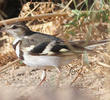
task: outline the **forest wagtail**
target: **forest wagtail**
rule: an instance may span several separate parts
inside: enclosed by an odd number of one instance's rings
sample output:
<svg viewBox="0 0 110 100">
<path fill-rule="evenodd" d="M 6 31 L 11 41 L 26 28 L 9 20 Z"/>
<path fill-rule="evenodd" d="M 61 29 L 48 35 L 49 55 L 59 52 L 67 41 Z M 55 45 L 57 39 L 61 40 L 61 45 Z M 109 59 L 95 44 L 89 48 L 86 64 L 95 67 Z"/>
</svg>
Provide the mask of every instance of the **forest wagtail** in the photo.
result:
<svg viewBox="0 0 110 100">
<path fill-rule="evenodd" d="M 12 35 L 15 39 L 13 43 L 13 47 L 16 52 L 16 54 L 23 62 L 25 64 L 28 66 L 37 68 L 38 69 L 42 69 L 43 71 L 42 78 L 42 82 L 41 80 L 40 85 L 46 78 L 46 70 L 53 68 L 56 68 L 60 70 L 61 66 L 69 64 L 73 59 L 73 54 L 76 52 L 91 51 L 91 47 L 97 46 L 99 44 L 103 44 L 109 41 L 110 40 L 105 40 L 94 42 L 93 43 L 83 47 L 83 46 L 79 45 L 81 46 L 78 45 L 74 42 L 70 42 L 67 43 L 59 38 L 58 38 L 54 36 L 49 35 L 38 32 L 34 32 L 29 29 L 24 23 L 13 23 L 15 24 L 7 25 L 6 26 L 1 28 L 2 33 L 3 31 L 9 34 L 10 35 Z M 68 44 L 69 43 L 69 46 Z"/>
</svg>

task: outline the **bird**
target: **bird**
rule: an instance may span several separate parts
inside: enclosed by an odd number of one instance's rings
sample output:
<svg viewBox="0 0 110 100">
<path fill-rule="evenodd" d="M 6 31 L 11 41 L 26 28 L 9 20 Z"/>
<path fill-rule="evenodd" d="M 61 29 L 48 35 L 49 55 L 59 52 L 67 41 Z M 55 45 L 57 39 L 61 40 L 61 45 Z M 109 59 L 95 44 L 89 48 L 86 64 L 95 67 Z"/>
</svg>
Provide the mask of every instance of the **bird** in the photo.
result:
<svg viewBox="0 0 110 100">
<path fill-rule="evenodd" d="M 100 41 L 93 42 L 87 45 L 83 46 L 77 44 L 77 42 L 73 41 L 69 41 L 67 42 L 57 37 L 50 35 L 45 34 L 40 32 L 35 32 L 29 29 L 28 26 L 24 25 L 26 24 L 22 22 L 17 22 L 12 24 L 6 25 L 0 29 L 1 32 L 5 32 L 14 37 L 15 39 L 12 44 L 18 58 L 25 64 L 30 67 L 36 68 L 42 70 L 43 70 L 42 76 L 41 79 L 40 86 L 46 79 L 46 71 L 51 69 L 56 68 L 60 73 L 61 67 L 61 66 L 66 65 L 72 62 L 74 56 L 72 55 L 75 53 L 81 53 L 84 51 L 92 51 L 91 47 L 92 48 L 98 45 L 103 44 L 104 44 L 109 41 L 109 39 Z M 79 41 L 80 44 L 84 42 L 85 41 Z"/>
</svg>

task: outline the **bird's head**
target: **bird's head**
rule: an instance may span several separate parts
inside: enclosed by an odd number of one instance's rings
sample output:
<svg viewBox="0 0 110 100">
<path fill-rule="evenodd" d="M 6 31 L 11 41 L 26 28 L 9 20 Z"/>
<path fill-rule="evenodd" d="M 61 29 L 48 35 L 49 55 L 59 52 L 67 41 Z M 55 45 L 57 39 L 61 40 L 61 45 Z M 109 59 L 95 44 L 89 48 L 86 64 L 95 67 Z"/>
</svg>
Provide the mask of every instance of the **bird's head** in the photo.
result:
<svg viewBox="0 0 110 100">
<path fill-rule="evenodd" d="M 16 38 L 22 38 L 27 34 L 31 31 L 30 30 L 25 24 L 21 23 L 15 23 L 13 24 L 7 25 L 4 27 L 2 27 L 0 31 L 3 32 L 5 32 L 12 36 Z"/>
</svg>

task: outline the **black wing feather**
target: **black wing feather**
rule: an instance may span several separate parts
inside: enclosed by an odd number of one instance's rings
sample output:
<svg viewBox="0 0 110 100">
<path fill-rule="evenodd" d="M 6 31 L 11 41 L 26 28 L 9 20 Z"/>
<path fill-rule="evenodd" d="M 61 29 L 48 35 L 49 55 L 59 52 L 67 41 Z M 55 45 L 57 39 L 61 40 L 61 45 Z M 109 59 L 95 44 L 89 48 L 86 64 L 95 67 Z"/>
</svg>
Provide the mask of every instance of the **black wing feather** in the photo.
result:
<svg viewBox="0 0 110 100">
<path fill-rule="evenodd" d="M 44 49 L 45 49 L 48 44 L 48 42 L 44 42 L 35 47 L 29 52 L 32 54 L 38 54 L 42 53 Z"/>
<path fill-rule="evenodd" d="M 65 42 L 60 43 L 62 42 L 56 42 L 55 44 L 50 51 L 51 52 L 53 52 L 55 54 L 63 53 L 59 50 L 63 49 L 67 49 L 67 51 L 65 52 L 72 51 L 68 46 L 63 43 Z M 33 48 L 30 52 L 30 54 L 33 54 L 35 55 L 38 54 L 36 55 L 41 54 L 42 56 L 42 53 L 46 48 L 49 44 L 49 42 L 44 42 L 39 45 Z M 74 52 L 86 50 L 86 49 L 82 47 L 75 44 L 71 43 L 71 45 L 73 48 L 73 52 Z M 76 51 L 74 51 L 74 50 L 75 50 Z"/>
</svg>

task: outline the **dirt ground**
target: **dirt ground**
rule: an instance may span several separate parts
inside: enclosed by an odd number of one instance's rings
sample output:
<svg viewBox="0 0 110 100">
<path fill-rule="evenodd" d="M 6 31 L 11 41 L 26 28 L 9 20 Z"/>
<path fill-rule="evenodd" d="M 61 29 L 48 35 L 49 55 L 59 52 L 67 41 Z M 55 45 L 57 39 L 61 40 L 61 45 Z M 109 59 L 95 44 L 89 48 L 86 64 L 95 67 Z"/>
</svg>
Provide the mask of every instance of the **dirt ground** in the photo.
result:
<svg viewBox="0 0 110 100">
<path fill-rule="evenodd" d="M 49 98 L 51 97 L 44 93 L 47 91 L 50 93 L 48 94 L 54 96 L 57 94 L 59 97 L 60 98 L 61 95 L 62 99 L 63 97 L 64 93 L 60 94 L 59 91 L 65 91 L 69 97 L 72 97 L 71 99 L 74 100 L 76 97 L 76 93 L 80 94 L 79 95 L 79 96 L 83 94 L 86 99 L 89 97 L 89 99 L 90 100 L 90 98 L 96 98 L 93 100 L 109 100 L 110 98 L 109 93 L 110 95 L 110 85 L 109 87 L 110 78 L 109 74 L 110 72 L 110 68 L 104 67 L 99 65 L 98 62 L 97 58 L 101 60 L 104 58 L 100 58 L 104 55 L 99 54 L 93 55 L 95 54 L 89 54 L 90 66 L 82 65 L 81 62 L 81 56 L 80 56 L 73 58 L 73 60 L 72 64 L 69 64 L 69 66 L 62 66 L 61 78 L 59 83 L 59 87 L 57 84 L 58 78 L 58 73 L 56 69 L 54 69 L 50 71 L 47 72 L 47 78 L 45 82 L 40 86 L 38 86 L 41 80 L 40 78 L 42 73 L 42 70 L 31 70 L 33 69 L 26 66 L 22 66 L 14 64 L 10 66 L 9 67 L 6 71 L 0 74 L 0 95 L 2 95 L 4 99 L 2 100 L 15 100 L 16 97 L 17 99 L 18 100 L 27 100 L 26 98 L 30 99 L 28 100 L 35 100 L 39 97 L 40 98 L 44 100 L 46 99 L 45 95 Z M 40 90 L 41 92 L 40 97 L 37 95 L 39 92 Z M 55 90 L 58 92 L 55 92 L 51 94 L 51 90 L 52 91 Z M 75 97 L 73 97 L 72 98 L 73 93 Z M 78 97 L 76 100 L 80 100 Z M 43 95 L 44 97 L 45 98 L 41 98 Z M 60 99 L 56 99 L 56 100 L 60 100 Z M 7 99 L 4 98 L 6 97 Z M 28 98 L 33 98 L 31 99 Z M 71 91 L 71 95 L 70 93 Z"/>
</svg>

